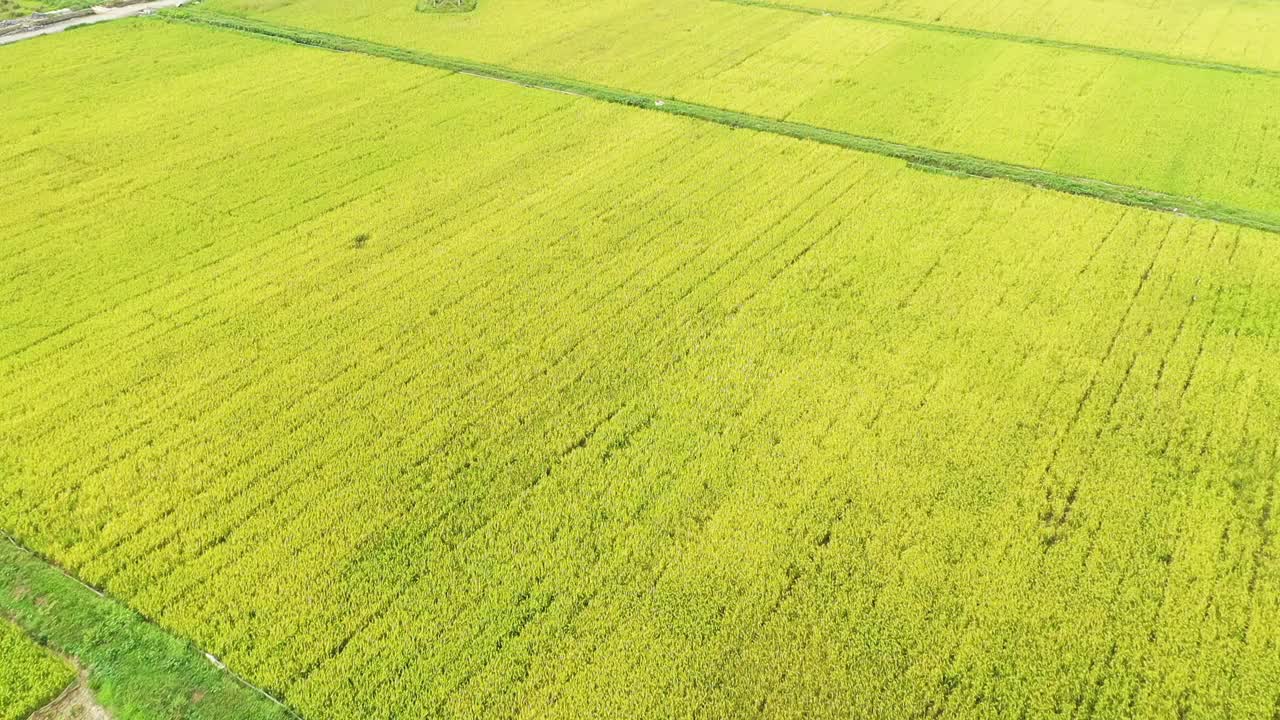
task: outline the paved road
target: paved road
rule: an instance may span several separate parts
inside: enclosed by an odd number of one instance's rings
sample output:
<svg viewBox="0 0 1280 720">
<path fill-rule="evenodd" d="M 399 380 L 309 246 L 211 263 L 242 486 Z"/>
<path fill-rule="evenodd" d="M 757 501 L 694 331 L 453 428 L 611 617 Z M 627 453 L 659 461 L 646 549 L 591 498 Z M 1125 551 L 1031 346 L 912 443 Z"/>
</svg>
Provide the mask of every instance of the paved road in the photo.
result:
<svg viewBox="0 0 1280 720">
<path fill-rule="evenodd" d="M 27 31 L 4 36 L 0 36 L 0 46 L 44 35 L 59 32 L 71 27 L 93 24 L 138 15 L 147 10 L 176 7 L 187 3 L 192 0 L 156 0 L 127 6 L 110 8 L 95 6 L 93 15 L 74 18 Z"/>
</svg>

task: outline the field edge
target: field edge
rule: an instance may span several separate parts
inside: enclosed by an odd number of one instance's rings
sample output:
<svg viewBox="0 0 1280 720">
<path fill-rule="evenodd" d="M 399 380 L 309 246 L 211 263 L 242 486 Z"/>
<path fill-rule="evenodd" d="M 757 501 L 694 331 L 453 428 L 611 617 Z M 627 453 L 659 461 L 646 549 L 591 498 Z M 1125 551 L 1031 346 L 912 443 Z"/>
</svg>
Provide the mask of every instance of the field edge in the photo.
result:
<svg viewBox="0 0 1280 720">
<path fill-rule="evenodd" d="M 0 531 L 0 611 L 36 642 L 75 661 L 88 672 L 90 689 L 116 720 L 159 720 L 178 716 L 192 720 L 297 720 L 298 714 L 220 666 L 190 641 L 179 638 L 120 602 L 96 590 L 26 548 L 6 532 Z"/>
</svg>

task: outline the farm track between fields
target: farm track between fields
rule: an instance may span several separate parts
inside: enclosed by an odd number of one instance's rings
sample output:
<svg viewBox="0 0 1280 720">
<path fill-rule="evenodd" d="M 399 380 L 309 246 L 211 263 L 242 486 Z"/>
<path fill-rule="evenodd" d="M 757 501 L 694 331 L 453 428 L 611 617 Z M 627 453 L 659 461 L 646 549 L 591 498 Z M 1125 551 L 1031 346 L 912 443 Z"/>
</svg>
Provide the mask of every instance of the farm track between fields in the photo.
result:
<svg viewBox="0 0 1280 720">
<path fill-rule="evenodd" d="M 103 710 L 89 682 L 90 677 L 121 675 L 102 681 L 116 704 L 129 704 L 134 713 L 153 702 L 170 702 L 171 711 L 183 703 L 202 703 L 205 691 L 212 696 L 212 717 L 246 716 L 266 720 L 281 720 L 277 712 L 295 720 L 304 720 L 295 710 L 262 688 L 229 669 L 185 637 L 176 636 L 145 615 L 83 581 L 80 577 L 25 545 L 7 531 L 0 531 L 0 590 L 10 589 L 0 599 L 0 612 L 10 617 L 20 628 L 40 637 L 61 654 L 76 657 L 79 678 L 33 717 L 63 717 L 56 705 L 69 696 L 75 705 Z M 121 658 L 107 637 L 138 652 L 152 676 L 136 685 L 116 686 L 122 678 L 127 683 L 140 677 L 132 667 L 122 672 Z M 203 689 L 200 697 L 181 697 L 186 682 Z M 52 623 L 47 616 L 54 607 L 60 607 Z M 259 697 L 271 704 L 255 708 Z"/>
<path fill-rule="evenodd" d="M 907 144 L 692 102 L 648 95 L 567 78 L 549 76 L 470 60 L 433 54 L 341 35 L 201 11 L 175 10 L 161 15 L 166 20 L 243 33 L 267 39 L 340 52 L 356 53 L 545 90 L 706 121 L 728 126 L 799 139 L 900 159 L 919 169 L 982 178 L 999 179 L 1118 204 L 1184 215 L 1280 234 L 1280 217 L 1267 213 L 1126 185 L 916 145 Z"/>
<path fill-rule="evenodd" d="M 1113 56 L 1205 70 L 1280 78 L 1280 70 L 1253 67 L 1117 47 L 1076 42 L 942 24 L 915 21 L 891 17 L 761 0 L 711 0 L 733 5 L 885 25 L 1012 43 Z"/>
</svg>

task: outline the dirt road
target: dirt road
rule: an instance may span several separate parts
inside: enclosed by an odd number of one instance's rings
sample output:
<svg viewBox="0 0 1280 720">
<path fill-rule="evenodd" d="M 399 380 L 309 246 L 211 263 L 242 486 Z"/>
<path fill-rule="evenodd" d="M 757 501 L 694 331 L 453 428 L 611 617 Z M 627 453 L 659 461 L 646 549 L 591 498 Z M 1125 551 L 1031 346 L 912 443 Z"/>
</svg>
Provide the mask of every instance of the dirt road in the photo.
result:
<svg viewBox="0 0 1280 720">
<path fill-rule="evenodd" d="M 192 0 L 155 0 L 151 2 L 146 2 L 120 7 L 95 7 L 93 15 L 74 18 L 23 32 L 0 36 L 0 46 L 40 36 L 58 32 L 73 27 L 98 23 L 138 15 L 150 10 L 175 7 L 186 4 Z"/>
</svg>

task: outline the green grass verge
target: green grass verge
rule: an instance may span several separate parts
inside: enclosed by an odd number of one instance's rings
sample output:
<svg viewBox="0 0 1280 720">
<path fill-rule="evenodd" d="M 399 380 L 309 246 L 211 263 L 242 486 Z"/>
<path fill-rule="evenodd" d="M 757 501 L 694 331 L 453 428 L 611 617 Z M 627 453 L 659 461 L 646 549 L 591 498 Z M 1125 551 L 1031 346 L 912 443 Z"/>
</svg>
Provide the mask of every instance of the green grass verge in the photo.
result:
<svg viewBox="0 0 1280 720">
<path fill-rule="evenodd" d="M 0 537 L 0 614 L 11 618 L 32 637 L 52 649 L 75 658 L 88 670 L 90 687 L 116 720 L 155 720 L 177 718 L 188 720 L 284 720 L 293 714 L 212 664 L 195 646 L 172 635 L 116 601 L 99 594 L 30 553 Z"/>
<path fill-rule="evenodd" d="M 912 29 L 947 33 L 977 38 L 1115 56 L 1146 61 L 1217 71 L 1276 77 L 1280 77 L 1280 71 L 1182 57 L 1149 52 L 1006 33 L 856 13 L 806 6 L 801 6 L 764 0 L 717 0 L 721 2 L 744 6 L 896 26 Z"/>
<path fill-rule="evenodd" d="M 473 11 L 477 6 L 477 0 L 420 0 L 416 7 L 419 12 L 434 13 L 463 13 Z"/>
<path fill-rule="evenodd" d="M 1118 204 L 1168 212 L 1280 233 L 1280 217 L 1257 211 L 1088 178 L 874 138 L 673 99 L 665 99 L 580 81 L 525 72 L 505 67 L 426 53 L 339 35 L 198 10 L 176 9 L 162 13 L 164 19 L 242 32 L 256 36 L 335 51 L 357 53 L 520 84 L 524 86 L 573 94 L 588 98 L 826 144 L 900 159 L 919 169 L 929 168 L 948 173 L 977 177 L 1002 179 L 1060 192 L 1089 197 Z"/>
<path fill-rule="evenodd" d="M 34 3 L 29 0 L 0 0 L 0 20 L 5 20 L 23 17 L 44 9 L 39 3 Z"/>
</svg>

